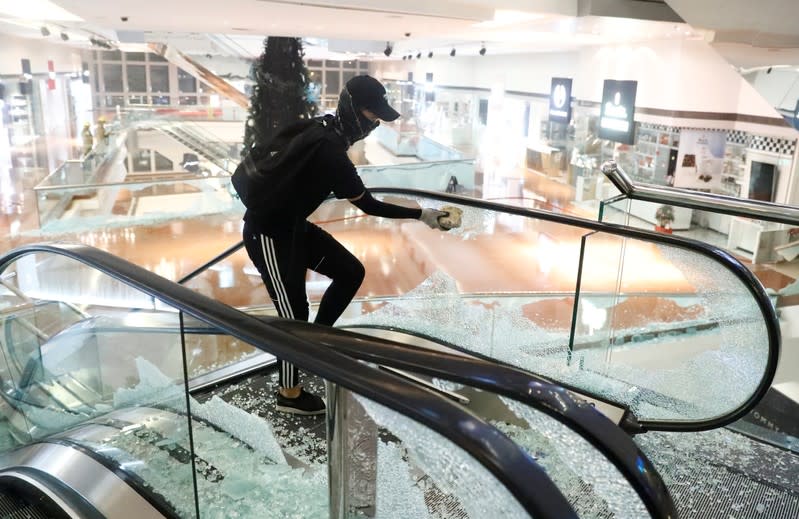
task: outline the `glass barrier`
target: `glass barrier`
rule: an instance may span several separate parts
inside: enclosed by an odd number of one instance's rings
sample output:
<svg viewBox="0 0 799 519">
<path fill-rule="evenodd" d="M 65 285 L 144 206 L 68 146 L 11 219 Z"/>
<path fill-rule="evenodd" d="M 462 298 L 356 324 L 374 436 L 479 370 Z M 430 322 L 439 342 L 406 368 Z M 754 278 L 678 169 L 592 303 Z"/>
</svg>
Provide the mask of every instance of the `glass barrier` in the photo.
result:
<svg viewBox="0 0 799 519">
<path fill-rule="evenodd" d="M 46 233 L 74 232 L 82 228 L 89 230 L 116 225 L 142 225 L 219 213 L 230 213 L 241 215 L 245 209 L 234 195 L 229 176 L 211 177 L 143 181 L 54 187 L 36 187 L 36 194 L 41 230 Z"/>
<path fill-rule="evenodd" d="M 581 252 L 582 266 L 572 339 L 573 361 L 580 365 L 582 378 L 579 386 L 608 397 L 623 389 L 607 390 L 608 382 L 622 385 L 627 404 L 640 416 L 652 420 L 697 420 L 717 418 L 735 409 L 756 392 L 767 369 L 768 351 L 763 339 L 768 333 L 759 306 L 737 277 L 709 258 L 675 246 L 642 243 L 616 236 L 593 233 L 584 236 Z M 656 264 L 658 274 L 651 286 L 630 290 L 650 273 Z"/>
<path fill-rule="evenodd" d="M 454 204 L 463 211 L 462 226 L 449 232 L 432 231 L 419 222 L 364 218 L 323 225 L 366 265 L 366 279 L 357 295 L 362 297 L 336 325 L 387 326 L 423 334 L 470 351 L 498 359 L 562 383 L 629 406 L 640 421 L 704 421 L 733 412 L 757 391 L 768 370 L 769 348 L 765 317 L 748 285 L 713 259 L 684 249 L 599 232 L 586 239 L 587 228 L 424 198 L 413 199 L 421 206 L 438 208 Z"/>
<path fill-rule="evenodd" d="M 357 170 L 362 180 L 367 187 L 395 187 L 445 192 L 459 192 L 464 191 L 473 192 L 475 188 L 475 165 L 474 160 L 454 160 L 439 162 L 421 162 L 380 166 L 359 166 Z"/>
<path fill-rule="evenodd" d="M 611 198 L 602 202 L 598 220 L 689 237 L 724 249 L 737 256 L 753 263 L 772 263 L 780 261 L 790 261 L 799 256 L 799 228 L 786 224 L 724 214 L 639 200 Z"/>
<path fill-rule="evenodd" d="M 635 519 L 651 516 L 645 504 L 623 475 L 605 456 L 576 432 L 549 416 L 521 402 L 478 389 L 441 379 L 433 379 L 432 383 L 443 390 L 453 391 L 466 402 L 470 410 L 504 433 L 536 460 L 567 499 L 579 517 L 611 517 Z M 496 494 L 497 485 L 488 485 L 486 494 L 474 492 L 476 488 L 485 488 L 476 481 L 484 477 L 481 467 L 473 467 L 464 454 L 453 450 L 450 442 L 366 399 L 355 397 L 366 412 L 365 416 L 356 405 L 348 408 L 352 428 L 368 432 L 373 426 L 366 416 L 386 430 L 373 433 L 383 441 L 377 444 L 377 471 L 390 473 L 422 471 L 438 478 L 415 490 L 391 487 L 392 501 L 401 500 L 407 503 L 419 502 L 419 492 L 433 483 L 443 491 L 456 495 L 468 517 L 488 517 L 490 510 L 506 510 L 502 517 L 516 517 L 506 504 L 515 502 L 504 493 Z M 477 473 L 471 475 L 461 468 L 459 473 L 452 473 L 452 466 L 468 467 Z M 437 452 L 449 452 L 454 457 L 445 462 Z M 395 451 L 400 445 L 407 454 L 401 457 Z M 378 478 L 378 505 L 381 505 L 381 486 Z M 428 517 L 410 513 L 407 517 Z"/>
<path fill-rule="evenodd" d="M 11 436 L 17 445 L 26 445 L 46 437 L 59 438 L 81 424 L 127 408 L 185 408 L 185 358 L 182 345 L 180 315 L 175 309 L 74 260 L 48 252 L 25 255 L 6 267 L 3 273 L 4 281 L 32 302 L 31 306 L 3 319 L 3 349 L 0 363 L 3 391 L 3 411 Z M 123 440 L 116 446 L 121 468 L 141 474 L 156 471 L 173 444 L 189 445 L 189 423 L 185 413 L 158 442 L 150 437 L 150 442 L 160 447 L 160 453 L 147 453 L 132 447 L 125 449 Z M 191 463 L 171 466 L 171 486 L 194 511 L 194 471 Z M 138 434 L 132 427 L 119 428 L 120 435 L 130 439 Z M 162 380 L 168 380 L 171 388 L 165 389 Z"/>
<path fill-rule="evenodd" d="M 76 447 L 127 478 L 130 484 L 164 509 L 180 517 L 229 517 L 231 509 L 245 517 L 331 517 L 329 498 L 332 494 L 324 451 L 310 459 L 294 455 L 305 446 L 294 437 L 287 444 L 285 426 L 296 433 L 298 425 L 281 421 L 265 410 L 263 394 L 271 395 L 276 381 L 271 369 L 254 384 L 244 381 L 252 398 L 232 398 L 227 392 L 243 391 L 243 387 L 223 387 L 221 391 L 188 395 L 188 380 L 194 376 L 198 351 L 233 349 L 242 342 L 158 299 L 74 259 L 47 251 L 26 254 L 5 265 L 3 280 L 33 303 L 56 301 L 79 312 L 65 319 L 57 310 L 47 324 L 34 348 L 3 348 L 3 361 L 13 357 L 23 368 L 3 395 L 5 416 L 15 441 L 25 444 L 47 437 L 48 441 Z M 442 436 L 451 427 L 449 422 L 427 417 L 439 432 L 357 395 L 380 429 L 381 448 L 368 464 L 379 467 L 374 506 L 387 516 L 405 515 L 411 494 L 421 517 L 438 517 L 438 506 L 448 506 L 480 518 L 490 511 L 507 512 L 507 516 L 525 517 L 538 498 L 527 495 L 521 500 L 521 481 L 549 482 L 545 475 L 532 470 L 537 465 L 496 429 L 475 419 L 443 398 L 430 403 L 431 413 L 444 416 L 449 408 L 463 428 L 451 436 L 465 440 L 463 448 Z M 364 385 L 369 378 L 353 375 L 360 385 L 378 396 L 390 388 L 414 402 L 399 409 L 417 409 L 424 392 L 397 381 L 377 386 Z M 560 512 L 542 517 L 567 517 L 568 504 L 545 484 L 547 503 L 557 502 Z M 339 363 L 359 365 L 345 357 L 337 356 Z M 484 432 L 470 436 L 470 425 Z M 213 305 L 201 311 L 213 314 Z M 0 372 L 11 373 L 7 365 Z"/>
<path fill-rule="evenodd" d="M 464 450 L 439 434 L 369 399 L 356 395 L 355 403 L 351 403 L 348 412 L 358 429 L 372 432 L 363 435 L 367 438 L 357 446 L 361 449 L 370 441 L 374 443 L 371 463 L 375 487 L 374 504 L 366 502 L 356 508 L 366 511 L 373 507 L 375 517 L 393 517 L 401 509 L 403 517 L 424 518 L 436 518 L 435 509 L 445 509 L 463 517 L 530 517 L 517 500 L 494 475 Z M 364 499 L 364 493 L 354 497 Z M 365 512 L 362 516 L 371 516 Z"/>
</svg>

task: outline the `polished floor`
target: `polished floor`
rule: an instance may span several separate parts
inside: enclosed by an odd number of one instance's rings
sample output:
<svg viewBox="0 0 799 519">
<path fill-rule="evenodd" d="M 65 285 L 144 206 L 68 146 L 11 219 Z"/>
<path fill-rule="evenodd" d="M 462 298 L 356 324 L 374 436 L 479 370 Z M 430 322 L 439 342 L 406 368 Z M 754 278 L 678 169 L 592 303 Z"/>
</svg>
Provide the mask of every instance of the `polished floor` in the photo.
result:
<svg viewBox="0 0 799 519">
<path fill-rule="evenodd" d="M 468 218 L 477 221 L 468 232 L 439 233 L 413 221 L 392 221 L 365 216 L 346 203 L 336 203 L 323 207 L 311 218 L 332 233 L 366 264 L 367 276 L 357 296 L 374 297 L 398 295 L 411 290 L 438 269 L 455 279 L 463 293 L 506 292 L 574 292 L 581 239 L 587 234 L 585 229 L 506 215 L 496 217 L 476 211 Z M 46 241 L 80 242 L 106 250 L 169 279 L 178 280 L 240 241 L 241 215 L 234 212 L 189 219 L 178 219 L 147 225 L 84 229 L 56 234 L 40 233 L 34 187 L 48 173 L 43 169 L 11 168 L 0 173 L 4 177 L 0 221 L 0 250 L 4 251 L 24 244 Z M 521 205 L 591 219 L 597 214 L 590 204 L 575 203 L 574 187 L 533 171 L 520 168 L 503 176 L 483 171 L 478 174 L 480 196 L 510 205 Z M 266 295 L 242 250 L 190 284 L 210 296 L 238 307 L 264 304 Z M 656 292 L 664 290 L 692 291 L 684 275 L 674 270 L 651 243 L 635 243 L 624 252 L 624 289 Z M 583 275 L 584 288 L 603 290 L 616 280 L 617 262 L 591 260 L 621 254 L 616 237 L 601 236 L 589 239 L 586 249 L 587 275 Z M 776 291 L 795 281 L 790 269 L 774 265 L 749 265 L 765 286 Z M 308 285 L 311 301 L 317 299 L 326 286 L 326 279 L 309 272 Z M 712 243 L 723 241 L 723 236 L 703 228 L 680 234 Z M 366 156 L 381 162 L 391 159 L 377 143 L 367 143 Z M 437 206 L 436 200 L 420 201 Z"/>
</svg>

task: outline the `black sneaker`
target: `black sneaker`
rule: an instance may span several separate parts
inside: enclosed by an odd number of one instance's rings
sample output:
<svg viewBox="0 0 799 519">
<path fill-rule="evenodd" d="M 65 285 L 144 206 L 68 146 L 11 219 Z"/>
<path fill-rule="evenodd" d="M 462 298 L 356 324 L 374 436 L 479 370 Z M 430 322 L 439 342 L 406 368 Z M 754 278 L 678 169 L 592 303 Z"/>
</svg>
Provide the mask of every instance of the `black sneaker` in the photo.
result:
<svg viewBox="0 0 799 519">
<path fill-rule="evenodd" d="M 325 413 L 326 407 L 324 400 L 320 397 L 313 394 L 309 393 L 302 389 L 300 395 L 295 398 L 289 398 L 285 397 L 278 392 L 276 396 L 277 400 L 276 410 L 288 413 L 303 415 L 316 415 Z"/>
</svg>

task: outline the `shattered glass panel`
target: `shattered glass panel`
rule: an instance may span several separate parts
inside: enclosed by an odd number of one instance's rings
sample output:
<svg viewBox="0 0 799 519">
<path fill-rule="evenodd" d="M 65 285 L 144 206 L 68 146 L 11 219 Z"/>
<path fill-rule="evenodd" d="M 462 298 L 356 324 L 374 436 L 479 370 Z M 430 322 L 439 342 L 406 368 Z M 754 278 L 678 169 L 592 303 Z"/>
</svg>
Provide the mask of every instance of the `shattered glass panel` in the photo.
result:
<svg viewBox="0 0 799 519">
<path fill-rule="evenodd" d="M 589 238 L 590 251 L 580 266 L 580 241 L 586 230 L 546 221 L 463 206 L 462 226 L 445 233 L 432 233 L 414 223 L 402 224 L 404 259 L 427 272 L 418 284 L 400 294 L 371 294 L 368 299 L 355 303 L 336 324 L 340 326 L 381 326 L 423 334 L 463 349 L 495 358 L 584 391 L 629 406 L 640 420 L 710 420 L 736 410 L 753 394 L 763 376 L 767 360 L 766 330 L 762 313 L 745 284 L 711 258 L 681 248 L 628 239 L 621 248 L 617 236 L 597 232 Z M 445 202 L 417 197 L 419 206 L 441 208 Z M 575 323 L 575 292 L 580 267 L 582 279 Z M 569 347 L 572 324 L 577 328 L 573 354 Z M 370 251 L 357 251 L 367 264 Z M 371 270 L 367 269 L 367 276 L 382 275 Z"/>
<path fill-rule="evenodd" d="M 356 397 L 372 418 L 382 430 L 378 455 L 387 455 L 388 459 L 378 461 L 378 472 L 383 469 L 399 478 L 399 483 L 395 481 L 391 487 L 378 489 L 377 517 L 396 517 L 396 509 L 387 508 L 406 499 L 418 513 L 422 512 L 421 500 L 425 502 L 429 513 L 422 515 L 402 515 L 408 517 L 476 518 L 491 517 L 529 517 L 519 503 L 491 473 L 462 449 L 435 432 L 381 405 L 362 397 Z M 378 474 L 378 482 L 390 475 Z M 398 458 L 402 464 L 395 463 Z"/>
<path fill-rule="evenodd" d="M 36 235 L 52 235 L 84 231 L 89 232 L 115 227 L 138 225 L 144 226 L 216 214 L 242 214 L 243 208 L 240 201 L 234 197 L 229 176 L 223 174 L 204 178 L 189 178 L 176 180 L 164 179 L 150 182 L 86 183 L 76 186 L 37 188 L 37 206 L 42 216 L 40 228 L 35 231 Z M 109 177 L 114 178 L 126 178 L 123 162 L 112 166 L 122 170 Z"/>
<path fill-rule="evenodd" d="M 492 423 L 529 452 L 544 469 L 573 506 L 580 517 L 606 517 L 638 519 L 649 516 L 646 507 L 630 484 L 610 461 L 577 433 L 550 417 L 516 401 L 502 397 L 502 401 L 523 423 L 494 422 Z"/>
<path fill-rule="evenodd" d="M 138 363 L 141 382 L 132 389 L 114 395 L 117 402 L 136 400 L 145 395 L 174 395 L 174 399 L 162 402 L 156 407 L 128 407 L 93 421 L 98 430 L 86 427 L 69 435 L 72 439 L 118 463 L 121 468 L 137 476 L 149 490 L 160 496 L 182 517 L 195 516 L 191 478 L 193 461 L 202 518 L 325 518 L 329 517 L 328 500 L 327 465 L 323 461 L 316 463 L 291 463 L 281 448 L 269 422 L 215 397 L 203 403 L 190 399 L 194 451 L 193 455 L 188 441 L 185 394 L 181 385 L 176 385 L 155 366 L 143 360 Z"/>
</svg>

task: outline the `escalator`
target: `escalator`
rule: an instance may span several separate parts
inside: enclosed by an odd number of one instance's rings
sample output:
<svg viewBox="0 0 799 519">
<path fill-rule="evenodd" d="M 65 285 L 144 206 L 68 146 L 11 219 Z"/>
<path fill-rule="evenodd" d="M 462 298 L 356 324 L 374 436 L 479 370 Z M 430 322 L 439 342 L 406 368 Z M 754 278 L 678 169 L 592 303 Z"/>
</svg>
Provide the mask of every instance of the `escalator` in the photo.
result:
<svg viewBox="0 0 799 519">
<path fill-rule="evenodd" d="M 452 204 L 463 210 L 463 227 L 445 234 L 431 232 L 416 223 L 384 223 L 378 219 L 363 218 L 356 232 L 347 216 L 347 202 L 328 201 L 313 218 L 344 243 L 358 243 L 347 234 L 353 232 L 389 243 L 377 252 L 371 246 L 352 250 L 367 266 L 367 275 L 392 276 L 398 265 L 387 268 L 385 257 L 392 256 L 413 284 L 403 286 L 395 276 L 389 282 L 398 288 L 356 300 L 337 324 L 348 330 L 520 369 L 563 386 L 591 402 L 631 435 L 665 476 L 675 495 L 680 517 L 755 517 L 766 510 L 772 517 L 793 517 L 798 495 L 792 481 L 799 480 L 799 466 L 792 452 L 756 442 L 730 429 L 762 401 L 772 383 L 780 352 L 780 328 L 772 301 L 750 270 L 724 250 L 688 239 L 577 218 L 414 189 L 371 189 L 387 198 L 400 195 L 428 208 Z M 241 264 L 230 250 L 214 267 L 233 270 Z M 200 272 L 187 277 L 187 286 L 200 290 L 209 283 Z M 471 394 L 446 385 L 453 398 L 471 398 Z M 247 312 L 267 314 L 275 312 L 268 306 L 247 308 Z M 756 455 L 772 461 L 767 466 L 749 463 Z M 410 375 L 418 377 L 418 365 Z"/>
<path fill-rule="evenodd" d="M 35 479 L 25 475 L 16 476 L 0 475 L 0 518 L 7 519 L 23 518 L 30 519 L 70 519 L 70 515 L 63 510 L 68 506 L 50 491 L 44 490 L 42 485 Z M 83 517 L 92 517 L 91 512 Z M 86 508 L 81 511 L 86 513 Z"/>
<path fill-rule="evenodd" d="M 516 369 L 481 360 L 417 350 L 391 341 L 302 323 L 249 316 L 89 246 L 41 245 L 12 250 L 0 262 L 2 279 L 31 302 L 57 301 L 77 307 L 81 319 L 65 318 L 63 328 L 52 334 L 12 324 L 41 340 L 26 356 L 9 363 L 9 349 L 4 339 L 3 363 L 23 367 L 2 372 L 14 390 L 4 392 L 5 413 L 23 418 L 2 422 L 19 445 L 0 454 L 0 471 L 74 471 L 85 464 L 98 474 L 65 484 L 106 517 L 350 517 L 488 517 L 675 517 L 673 503 L 655 468 L 627 436 L 591 406 L 564 389 Z M 328 419 L 276 416 L 270 401 L 277 381 L 271 354 L 290 361 L 314 376 L 306 383 L 318 391 L 325 385 L 329 403 Z M 199 352 L 244 351 L 246 344 L 250 353 L 214 362 L 194 363 Z M 126 495 L 123 508 L 102 498 L 93 481 Z M 396 373 L 417 365 L 436 383 L 415 382 Z M 451 395 L 469 387 L 469 406 L 456 402 Z M 30 314 L 19 314 L 9 322 L 34 319 Z"/>
</svg>

